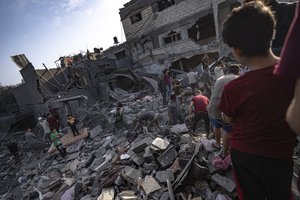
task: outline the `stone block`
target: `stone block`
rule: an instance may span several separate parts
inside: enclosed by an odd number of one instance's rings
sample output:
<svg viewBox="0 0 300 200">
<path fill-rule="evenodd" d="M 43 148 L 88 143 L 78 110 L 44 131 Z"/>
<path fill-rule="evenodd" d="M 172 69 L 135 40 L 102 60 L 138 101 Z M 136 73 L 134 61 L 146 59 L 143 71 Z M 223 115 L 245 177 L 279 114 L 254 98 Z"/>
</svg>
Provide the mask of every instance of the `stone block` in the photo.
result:
<svg viewBox="0 0 300 200">
<path fill-rule="evenodd" d="M 229 193 L 233 192 L 236 187 L 235 183 L 230 179 L 226 177 L 222 176 L 218 174 L 214 174 L 211 178 L 218 184 L 229 192 L 231 192 Z"/>
<path fill-rule="evenodd" d="M 126 167 L 122 170 L 121 174 L 122 178 L 135 185 L 137 185 L 138 181 L 138 178 L 141 177 L 142 177 L 142 172 L 139 170 L 133 168 L 129 166 L 124 166 Z"/>
<path fill-rule="evenodd" d="M 157 158 L 157 160 L 162 167 L 164 168 L 170 165 L 171 165 L 178 155 L 177 151 L 173 148 L 175 147 L 170 147 L 172 148 L 167 149 L 162 155 Z"/>
<path fill-rule="evenodd" d="M 90 138 L 94 139 L 94 138 L 100 134 L 103 130 L 101 126 L 102 125 L 99 125 L 97 126 L 91 130 L 90 131 Z"/>
<path fill-rule="evenodd" d="M 80 162 L 80 161 L 76 159 L 70 163 L 70 169 L 74 174 L 77 170 L 77 168 Z"/>
<path fill-rule="evenodd" d="M 157 138 L 150 144 L 153 145 L 155 147 L 160 148 L 158 149 L 164 150 L 169 146 L 169 142 L 161 138 Z"/>
<path fill-rule="evenodd" d="M 174 174 L 173 172 L 169 170 L 164 170 L 166 171 L 158 171 L 156 174 L 156 179 L 161 183 L 167 183 L 167 180 L 171 181 L 170 182 L 174 181 Z"/>
<path fill-rule="evenodd" d="M 111 163 L 110 162 L 105 160 L 105 161 L 100 164 L 100 165 L 95 168 L 94 167 L 94 171 L 98 171 L 96 172 L 99 173 L 111 167 Z"/>
<path fill-rule="evenodd" d="M 102 191 L 100 195 L 97 199 L 98 200 L 114 200 L 115 195 L 115 191 L 114 188 L 106 188 L 102 189 Z"/>
<path fill-rule="evenodd" d="M 154 192 L 162 188 L 160 186 L 157 182 L 152 176 L 146 176 L 144 180 L 141 185 L 147 196 L 148 195 L 149 195 Z"/>
<path fill-rule="evenodd" d="M 144 152 L 143 158 L 144 158 L 146 162 L 152 162 L 154 159 L 154 157 L 151 151 L 150 147 L 146 147 L 145 150 L 145 154 Z"/>
<path fill-rule="evenodd" d="M 145 162 L 144 158 L 133 152 L 128 153 L 130 154 L 130 157 L 133 162 L 139 166 L 143 164 Z"/>
<path fill-rule="evenodd" d="M 131 148 L 133 152 L 134 151 L 136 153 L 138 153 L 144 151 L 145 148 L 149 146 L 150 143 L 151 145 L 152 139 L 150 138 L 144 138 L 144 139 L 133 144 Z"/>
</svg>

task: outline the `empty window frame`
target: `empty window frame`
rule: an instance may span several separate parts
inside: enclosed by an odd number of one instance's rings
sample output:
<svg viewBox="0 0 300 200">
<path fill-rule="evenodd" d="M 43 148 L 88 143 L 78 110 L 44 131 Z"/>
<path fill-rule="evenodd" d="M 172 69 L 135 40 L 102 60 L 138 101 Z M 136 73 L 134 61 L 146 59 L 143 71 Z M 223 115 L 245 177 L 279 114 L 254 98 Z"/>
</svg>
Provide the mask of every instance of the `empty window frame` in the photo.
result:
<svg viewBox="0 0 300 200">
<path fill-rule="evenodd" d="M 161 0 L 159 1 L 158 2 L 158 10 L 161 11 L 175 4 L 175 1 L 173 0 Z"/>
<path fill-rule="evenodd" d="M 132 25 L 133 24 L 137 22 L 142 20 L 142 16 L 140 11 L 139 13 L 137 13 L 133 15 L 130 17 Z"/>
<path fill-rule="evenodd" d="M 124 49 L 123 51 L 121 51 L 115 54 L 117 60 L 120 60 L 126 57 L 126 54 Z"/>
<path fill-rule="evenodd" d="M 166 44 L 171 43 L 176 41 L 181 40 L 181 36 L 180 33 L 172 31 L 167 35 L 167 36 L 163 38 L 164 42 L 164 44 Z"/>
<path fill-rule="evenodd" d="M 215 26 L 214 22 L 214 18 L 213 14 L 209 14 L 199 19 L 188 31 L 189 38 L 190 38 L 196 41 L 202 40 L 214 37 L 216 36 Z"/>
</svg>

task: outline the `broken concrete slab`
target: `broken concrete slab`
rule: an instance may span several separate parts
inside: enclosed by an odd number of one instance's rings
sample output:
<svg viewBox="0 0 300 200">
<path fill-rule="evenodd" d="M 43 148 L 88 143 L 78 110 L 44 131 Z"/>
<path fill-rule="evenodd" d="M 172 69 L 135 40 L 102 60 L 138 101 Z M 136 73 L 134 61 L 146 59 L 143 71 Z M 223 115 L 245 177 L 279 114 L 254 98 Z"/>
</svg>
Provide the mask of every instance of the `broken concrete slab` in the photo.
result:
<svg viewBox="0 0 300 200">
<path fill-rule="evenodd" d="M 122 178 L 123 178 L 129 182 L 135 185 L 139 184 L 138 183 L 138 178 L 141 177 L 142 177 L 142 172 L 139 170 L 133 168 L 129 166 L 124 166 L 126 167 L 122 170 L 121 174 Z"/>
<path fill-rule="evenodd" d="M 103 130 L 101 125 L 99 125 L 97 126 L 88 132 L 90 132 L 90 138 L 94 139 L 96 137 L 100 134 Z"/>
<path fill-rule="evenodd" d="M 179 124 L 172 126 L 171 130 L 172 132 L 177 134 L 182 133 L 188 132 L 188 128 L 187 128 L 186 124 Z"/>
<path fill-rule="evenodd" d="M 168 141 L 158 137 L 159 138 L 157 138 L 150 144 L 153 145 L 155 147 L 160 148 L 158 149 L 164 150 L 168 147 L 170 143 Z"/>
<path fill-rule="evenodd" d="M 80 162 L 78 159 L 76 159 L 70 163 L 70 169 L 74 174 L 77 170 L 77 168 Z"/>
<path fill-rule="evenodd" d="M 151 144 L 153 140 L 150 138 L 144 138 L 144 139 L 133 144 L 132 145 L 131 149 L 136 153 L 138 153 L 143 151 L 145 151 L 143 150 Z"/>
<path fill-rule="evenodd" d="M 235 183 L 230 179 L 226 177 L 222 176 L 218 174 L 214 174 L 211 178 L 222 187 L 227 190 L 227 191 L 231 193 L 232 192 L 233 192 L 236 187 Z"/>
<path fill-rule="evenodd" d="M 152 176 L 149 176 L 147 175 L 141 185 L 147 196 L 156 191 L 161 189 L 160 185 L 157 182 Z"/>
<path fill-rule="evenodd" d="M 118 194 L 118 197 L 122 200 L 137 200 L 141 199 L 137 196 L 136 196 L 134 191 L 124 190 L 126 191 L 123 191 Z"/>
<path fill-rule="evenodd" d="M 129 153 L 132 161 L 139 166 L 143 164 L 145 161 L 143 157 L 141 156 L 140 156 L 132 151 L 132 152 Z"/>
<path fill-rule="evenodd" d="M 158 157 L 157 160 L 162 167 L 164 168 L 170 165 L 171 165 L 178 155 L 177 151 L 173 148 L 175 147 L 170 147 L 170 148 L 166 150 L 163 154 Z"/>
<path fill-rule="evenodd" d="M 164 170 L 166 171 L 158 171 L 156 174 L 156 179 L 161 183 L 167 183 L 167 180 L 171 181 L 170 182 L 174 181 L 174 174 L 173 172 L 169 170 Z"/>
<path fill-rule="evenodd" d="M 115 191 L 114 188 L 110 187 L 112 188 L 106 188 L 102 189 L 102 191 L 100 195 L 97 199 L 98 200 L 114 200 L 115 195 Z"/>
<path fill-rule="evenodd" d="M 152 162 L 154 159 L 154 157 L 151 151 L 150 147 L 146 147 L 145 150 L 145 154 L 144 152 L 143 158 L 144 158 L 146 162 Z"/>
</svg>

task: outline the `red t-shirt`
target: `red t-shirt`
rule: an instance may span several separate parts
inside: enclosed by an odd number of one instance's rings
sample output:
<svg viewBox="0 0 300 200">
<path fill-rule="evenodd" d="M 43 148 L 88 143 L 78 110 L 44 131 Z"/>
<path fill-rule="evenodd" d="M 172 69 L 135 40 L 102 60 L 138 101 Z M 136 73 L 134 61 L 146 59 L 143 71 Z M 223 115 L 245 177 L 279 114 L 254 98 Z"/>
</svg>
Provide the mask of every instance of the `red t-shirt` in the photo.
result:
<svg viewBox="0 0 300 200">
<path fill-rule="evenodd" d="M 198 95 L 192 98 L 192 99 L 194 107 L 194 112 L 197 113 L 202 112 L 207 113 L 207 107 L 209 103 L 209 99 L 205 96 L 201 95 Z"/>
<path fill-rule="evenodd" d="M 287 109 L 293 96 L 295 80 L 296 79 L 280 76 L 273 75 L 274 65 L 263 69 L 247 72 L 242 76 L 232 81 L 225 86 L 219 107 L 222 112 L 229 117 L 233 117 L 233 125 L 231 144 L 231 148 L 243 152 L 251 154 L 280 159 L 290 159 L 293 154 L 296 139 L 296 135 L 289 127 L 285 119 Z"/>
</svg>

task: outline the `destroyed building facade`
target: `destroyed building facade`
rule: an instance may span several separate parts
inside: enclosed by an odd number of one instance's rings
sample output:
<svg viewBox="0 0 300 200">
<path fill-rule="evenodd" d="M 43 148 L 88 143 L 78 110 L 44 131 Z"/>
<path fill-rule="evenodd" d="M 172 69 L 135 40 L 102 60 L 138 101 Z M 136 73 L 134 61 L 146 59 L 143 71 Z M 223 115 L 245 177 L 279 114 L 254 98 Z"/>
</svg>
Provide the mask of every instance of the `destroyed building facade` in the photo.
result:
<svg viewBox="0 0 300 200">
<path fill-rule="evenodd" d="M 157 1 L 153 0 L 132 0 L 126 4 L 120 10 L 120 15 L 127 41 L 128 50 L 133 62 L 136 66 L 140 66 L 147 67 L 158 63 L 164 67 L 169 67 L 183 71 L 189 71 L 189 68 L 193 68 L 201 62 L 205 53 L 212 60 L 226 54 L 223 46 L 221 42 L 220 29 L 222 22 L 231 9 L 240 4 L 238 0 L 205 0 L 201 1 L 195 0 L 161 0 Z"/>
</svg>

